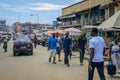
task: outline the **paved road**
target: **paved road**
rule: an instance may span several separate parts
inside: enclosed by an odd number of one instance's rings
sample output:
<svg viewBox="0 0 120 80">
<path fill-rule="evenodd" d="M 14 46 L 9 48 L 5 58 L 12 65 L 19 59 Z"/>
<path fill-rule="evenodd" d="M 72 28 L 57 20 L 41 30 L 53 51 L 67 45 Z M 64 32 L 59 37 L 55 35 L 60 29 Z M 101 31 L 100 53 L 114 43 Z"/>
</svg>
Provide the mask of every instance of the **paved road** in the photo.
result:
<svg viewBox="0 0 120 80">
<path fill-rule="evenodd" d="M 33 56 L 29 56 L 27 55 L 14 57 L 12 53 L 12 43 L 9 43 L 9 49 L 7 53 L 4 53 L 0 45 L 0 80 L 87 80 L 87 61 L 84 62 L 86 63 L 82 66 L 79 65 L 79 59 L 75 57 L 72 57 L 72 59 L 70 61 L 71 66 L 69 67 L 65 66 L 63 63 L 63 61 L 61 62 L 57 62 L 57 64 L 53 64 L 48 62 L 49 53 L 45 47 L 44 48 L 39 46 L 39 47 L 36 48 L 38 49 L 34 49 L 34 54 Z M 116 75 L 115 77 L 111 78 L 109 75 L 105 74 L 107 79 L 108 80 L 120 80 L 120 76 Z M 95 73 L 94 80 L 99 80 L 98 73 L 97 75 L 95 71 Z M 63 56 L 62 55 L 62 60 L 63 60 Z M 106 69 L 105 72 L 106 74 Z"/>
</svg>

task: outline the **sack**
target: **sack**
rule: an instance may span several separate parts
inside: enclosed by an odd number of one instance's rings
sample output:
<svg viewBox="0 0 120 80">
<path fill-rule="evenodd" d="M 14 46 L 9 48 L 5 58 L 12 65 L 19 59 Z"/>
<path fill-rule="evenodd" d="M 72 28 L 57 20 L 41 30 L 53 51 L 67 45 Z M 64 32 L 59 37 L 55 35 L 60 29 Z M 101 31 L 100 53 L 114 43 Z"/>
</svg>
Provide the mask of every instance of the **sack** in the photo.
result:
<svg viewBox="0 0 120 80">
<path fill-rule="evenodd" d="M 116 74 L 116 65 L 110 64 L 108 65 L 107 66 L 107 71 L 110 76 L 111 74 L 111 76 Z"/>
</svg>

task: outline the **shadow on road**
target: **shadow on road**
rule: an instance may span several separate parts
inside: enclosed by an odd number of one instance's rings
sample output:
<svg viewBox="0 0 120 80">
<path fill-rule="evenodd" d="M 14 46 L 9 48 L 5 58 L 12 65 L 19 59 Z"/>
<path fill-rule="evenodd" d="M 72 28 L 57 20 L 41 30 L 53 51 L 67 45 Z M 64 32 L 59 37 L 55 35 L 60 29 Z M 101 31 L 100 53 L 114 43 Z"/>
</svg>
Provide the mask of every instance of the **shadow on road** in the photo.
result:
<svg viewBox="0 0 120 80">
<path fill-rule="evenodd" d="M 35 55 L 23 54 L 18 54 L 17 56 L 11 55 L 9 56 L 14 57 L 18 57 L 27 56 L 30 57 L 28 56 L 33 56 Z"/>
<path fill-rule="evenodd" d="M 111 79 L 116 79 L 114 80 L 119 79 L 120 79 L 120 76 L 110 76 Z"/>
</svg>

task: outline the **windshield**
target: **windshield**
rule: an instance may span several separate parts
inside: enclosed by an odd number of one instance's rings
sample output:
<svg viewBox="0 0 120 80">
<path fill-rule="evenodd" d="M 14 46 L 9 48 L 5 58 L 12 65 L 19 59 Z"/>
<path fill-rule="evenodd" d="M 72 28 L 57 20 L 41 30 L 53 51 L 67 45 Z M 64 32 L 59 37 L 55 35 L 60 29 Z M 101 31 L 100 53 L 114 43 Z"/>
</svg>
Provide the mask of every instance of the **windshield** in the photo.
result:
<svg viewBox="0 0 120 80">
<path fill-rule="evenodd" d="M 20 42 L 19 41 L 21 42 L 25 41 L 26 42 L 31 42 L 30 38 L 28 36 L 24 35 L 19 35 L 18 37 L 17 35 L 16 42 Z"/>
</svg>

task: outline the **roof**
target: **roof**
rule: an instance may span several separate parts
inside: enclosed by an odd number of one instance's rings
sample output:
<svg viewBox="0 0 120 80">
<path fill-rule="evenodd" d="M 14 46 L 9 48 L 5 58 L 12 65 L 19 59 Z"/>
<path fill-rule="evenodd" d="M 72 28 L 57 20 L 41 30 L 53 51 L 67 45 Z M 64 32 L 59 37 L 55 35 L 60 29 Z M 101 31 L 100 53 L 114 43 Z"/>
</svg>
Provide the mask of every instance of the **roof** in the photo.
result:
<svg viewBox="0 0 120 80">
<path fill-rule="evenodd" d="M 86 8 L 86 9 L 76 12 L 70 14 L 64 15 L 61 16 L 57 18 L 59 20 L 67 18 L 69 18 L 69 16 L 77 13 L 81 13 L 90 9 L 90 8 Z M 91 8 L 98 7 L 98 4 L 97 6 L 91 7 Z"/>
<path fill-rule="evenodd" d="M 64 8 L 62 8 L 62 10 L 73 6 L 81 3 L 86 1 L 87 0 L 82 0 L 84 1 L 81 1 L 71 5 Z"/>
<path fill-rule="evenodd" d="M 86 1 L 79 2 L 75 4 L 74 4 L 62 9 L 62 16 L 73 14 L 75 13 L 84 11 L 92 8 L 98 6 L 100 6 L 100 4 L 99 0 L 93 0 L 95 1 L 91 0 L 84 0 Z"/>
<path fill-rule="evenodd" d="M 105 29 L 110 28 L 120 28 L 120 11 L 119 11 L 116 13 L 111 17 L 98 26 L 99 30 L 101 28 Z"/>
</svg>

